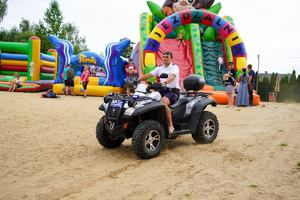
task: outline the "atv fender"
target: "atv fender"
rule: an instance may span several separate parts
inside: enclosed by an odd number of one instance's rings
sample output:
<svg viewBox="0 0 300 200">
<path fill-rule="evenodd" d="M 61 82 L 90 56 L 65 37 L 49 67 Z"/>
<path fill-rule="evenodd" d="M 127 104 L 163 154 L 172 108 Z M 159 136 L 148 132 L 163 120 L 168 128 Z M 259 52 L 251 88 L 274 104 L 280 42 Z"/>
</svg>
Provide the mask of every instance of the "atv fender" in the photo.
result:
<svg viewBox="0 0 300 200">
<path fill-rule="evenodd" d="M 188 123 L 188 128 L 193 130 L 193 133 L 195 133 L 197 129 L 198 124 L 200 119 L 201 114 L 206 107 L 210 104 L 214 107 L 218 106 L 217 105 L 217 102 L 212 98 L 202 98 L 200 101 L 195 104 L 191 112 L 191 114 L 190 119 Z"/>
<path fill-rule="evenodd" d="M 102 103 L 99 107 L 99 111 L 100 110 L 105 112 L 105 109 Z"/>
<path fill-rule="evenodd" d="M 168 119 L 165 105 L 160 101 L 153 101 L 150 103 L 144 104 L 144 106 L 135 110 L 132 115 L 133 116 L 143 115 L 143 120 L 151 119 L 157 121 L 162 125 L 166 132 L 169 132 Z"/>
</svg>

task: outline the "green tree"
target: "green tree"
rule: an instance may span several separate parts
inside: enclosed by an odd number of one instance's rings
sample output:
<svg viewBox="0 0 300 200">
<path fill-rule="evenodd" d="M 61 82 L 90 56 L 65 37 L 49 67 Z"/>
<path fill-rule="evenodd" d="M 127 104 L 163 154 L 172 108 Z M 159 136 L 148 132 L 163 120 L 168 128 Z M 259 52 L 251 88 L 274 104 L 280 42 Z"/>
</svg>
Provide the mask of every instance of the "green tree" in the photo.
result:
<svg viewBox="0 0 300 200">
<path fill-rule="evenodd" d="M 65 39 L 65 32 L 63 28 L 62 29 L 63 18 L 63 14 L 60 10 L 58 2 L 55 0 L 51 0 L 51 1 L 49 5 L 51 6 L 45 10 L 44 15 L 44 21 L 40 20 L 38 24 L 35 27 L 35 32 L 36 36 L 40 38 L 42 42 L 41 48 L 41 52 L 46 53 L 49 49 L 53 48 L 53 46 L 48 38 L 49 35 L 53 35 L 59 38 L 64 39 Z"/>
<path fill-rule="evenodd" d="M 287 75 L 283 77 L 282 77 L 280 81 L 280 84 L 288 84 L 289 82 L 288 75 Z"/>
<path fill-rule="evenodd" d="M 270 82 L 269 83 L 269 78 L 268 77 L 264 77 L 262 81 L 262 83 L 264 83 L 269 84 Z"/>
<path fill-rule="evenodd" d="M 89 49 L 85 43 L 86 43 L 86 41 L 85 37 L 80 37 L 79 35 L 79 31 L 78 27 L 76 27 L 74 23 L 66 23 L 65 25 L 64 23 L 62 27 L 66 35 L 66 40 L 67 40 L 72 43 L 74 49 L 73 54 L 76 55 L 81 52 L 85 51 L 89 51 Z"/>
<path fill-rule="evenodd" d="M 28 32 L 33 30 L 33 27 L 30 26 L 30 21 L 23 18 L 22 19 L 19 25 L 20 32 L 24 32 L 22 33 Z"/>
<path fill-rule="evenodd" d="M 294 69 L 290 78 L 290 85 L 294 86 L 297 85 L 296 71 Z"/>
<path fill-rule="evenodd" d="M 274 87 L 276 84 L 277 77 L 275 73 L 273 72 L 270 79 L 270 85 L 271 83 Z"/>
<path fill-rule="evenodd" d="M 0 24 L 2 22 L 4 18 L 7 14 L 7 0 L 0 0 Z"/>
<path fill-rule="evenodd" d="M 131 52 L 132 52 L 132 48 L 129 46 L 131 45 L 129 45 L 122 54 L 121 56 L 125 58 L 130 58 Z M 122 41 L 127 39 L 129 38 L 124 37 L 126 38 L 120 39 L 120 41 Z"/>
<path fill-rule="evenodd" d="M 300 75 L 298 75 L 297 80 L 297 85 L 300 85 Z"/>
<path fill-rule="evenodd" d="M 255 76 L 255 86 L 257 83 L 257 79 L 260 83 L 259 79 L 259 76 L 258 71 L 256 71 Z"/>
</svg>

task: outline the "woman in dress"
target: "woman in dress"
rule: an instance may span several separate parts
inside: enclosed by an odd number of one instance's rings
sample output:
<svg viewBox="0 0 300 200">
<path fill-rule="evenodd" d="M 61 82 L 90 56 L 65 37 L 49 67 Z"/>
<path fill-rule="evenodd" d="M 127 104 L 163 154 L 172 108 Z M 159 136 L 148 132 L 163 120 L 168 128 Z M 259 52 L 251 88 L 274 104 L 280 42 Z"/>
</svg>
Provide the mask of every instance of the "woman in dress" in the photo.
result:
<svg viewBox="0 0 300 200">
<path fill-rule="evenodd" d="M 239 106 L 238 107 L 242 106 L 244 107 L 249 106 L 248 91 L 248 86 L 247 84 L 249 79 L 249 75 L 247 74 L 246 73 L 246 67 L 243 67 L 242 69 L 243 73 L 239 75 L 238 80 L 239 84 L 240 82 L 239 88 L 236 99 L 236 101 L 235 105 Z"/>
</svg>

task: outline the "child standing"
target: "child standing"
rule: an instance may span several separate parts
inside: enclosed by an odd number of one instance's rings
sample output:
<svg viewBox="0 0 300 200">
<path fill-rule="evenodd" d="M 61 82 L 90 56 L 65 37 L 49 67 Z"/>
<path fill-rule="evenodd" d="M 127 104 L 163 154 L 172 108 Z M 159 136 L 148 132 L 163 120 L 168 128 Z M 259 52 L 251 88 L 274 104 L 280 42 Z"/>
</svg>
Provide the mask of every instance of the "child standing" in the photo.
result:
<svg viewBox="0 0 300 200">
<path fill-rule="evenodd" d="M 181 41 L 184 45 L 185 47 L 186 45 L 183 39 L 184 38 L 183 31 L 181 30 L 179 35 L 178 36 L 178 45 L 179 47 Z"/>
</svg>

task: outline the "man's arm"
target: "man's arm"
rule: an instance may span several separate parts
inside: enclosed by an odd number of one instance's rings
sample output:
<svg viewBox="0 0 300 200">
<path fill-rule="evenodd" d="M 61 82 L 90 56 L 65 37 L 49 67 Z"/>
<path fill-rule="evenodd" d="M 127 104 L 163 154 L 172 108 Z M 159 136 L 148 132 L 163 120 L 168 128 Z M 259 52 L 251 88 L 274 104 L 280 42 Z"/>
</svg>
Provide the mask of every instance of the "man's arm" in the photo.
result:
<svg viewBox="0 0 300 200">
<path fill-rule="evenodd" d="M 170 83 L 175 79 L 176 75 L 174 74 L 170 74 L 170 75 L 166 81 L 165 81 L 168 85 Z"/>
<path fill-rule="evenodd" d="M 64 73 L 62 73 L 61 76 L 64 80 Z"/>
<path fill-rule="evenodd" d="M 248 85 L 250 83 L 252 79 L 252 75 L 249 75 Z"/>
<path fill-rule="evenodd" d="M 150 73 L 149 73 L 145 75 L 142 75 L 139 79 L 138 77 L 138 81 L 144 81 L 154 76 Z"/>
</svg>

